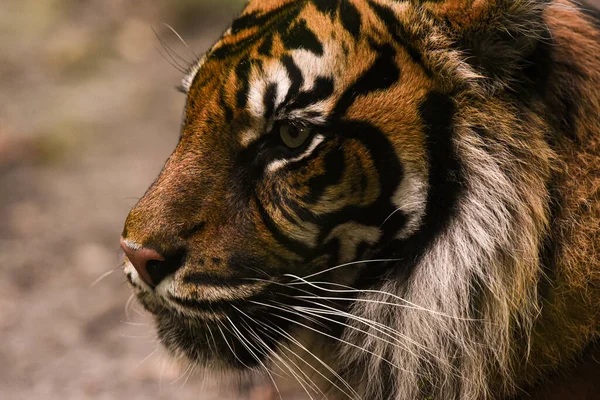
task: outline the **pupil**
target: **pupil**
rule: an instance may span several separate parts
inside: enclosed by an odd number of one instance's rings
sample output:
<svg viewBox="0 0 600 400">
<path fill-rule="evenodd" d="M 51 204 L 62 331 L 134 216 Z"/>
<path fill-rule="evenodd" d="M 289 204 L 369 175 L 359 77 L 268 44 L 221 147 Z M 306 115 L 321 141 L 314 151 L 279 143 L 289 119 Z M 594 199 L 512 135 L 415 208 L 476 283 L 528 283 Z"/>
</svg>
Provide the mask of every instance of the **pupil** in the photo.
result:
<svg viewBox="0 0 600 400">
<path fill-rule="evenodd" d="M 295 127 L 290 126 L 288 130 L 288 135 L 293 139 L 297 139 L 300 134 L 299 130 Z"/>
</svg>

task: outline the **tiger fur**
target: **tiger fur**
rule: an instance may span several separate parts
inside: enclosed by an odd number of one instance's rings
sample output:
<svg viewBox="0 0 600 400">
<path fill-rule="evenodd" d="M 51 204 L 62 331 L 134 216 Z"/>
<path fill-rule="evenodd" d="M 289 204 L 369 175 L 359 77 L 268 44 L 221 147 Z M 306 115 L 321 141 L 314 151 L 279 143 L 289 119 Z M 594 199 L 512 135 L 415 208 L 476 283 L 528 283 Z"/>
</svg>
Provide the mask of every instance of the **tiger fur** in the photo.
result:
<svg viewBox="0 0 600 400">
<path fill-rule="evenodd" d="M 173 355 L 215 371 L 269 371 L 293 376 L 314 398 L 347 399 L 503 399 L 522 394 L 578 359 L 600 335 L 600 24 L 585 7 L 567 0 L 447 0 L 433 1 L 367 0 L 251 0 L 223 37 L 193 66 L 181 85 L 188 99 L 180 141 L 157 179 L 127 217 L 121 241 L 127 254 L 149 248 L 162 257 L 124 267 L 127 277 L 142 304 L 154 315 L 160 340 Z"/>
</svg>

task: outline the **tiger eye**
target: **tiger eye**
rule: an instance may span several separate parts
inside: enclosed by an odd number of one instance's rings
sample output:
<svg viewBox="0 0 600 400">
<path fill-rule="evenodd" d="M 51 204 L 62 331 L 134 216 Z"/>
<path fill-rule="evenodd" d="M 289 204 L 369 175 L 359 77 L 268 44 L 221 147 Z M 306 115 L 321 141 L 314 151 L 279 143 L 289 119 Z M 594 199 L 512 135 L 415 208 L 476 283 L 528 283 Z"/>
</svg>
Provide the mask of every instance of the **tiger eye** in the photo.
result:
<svg viewBox="0 0 600 400">
<path fill-rule="evenodd" d="M 279 132 L 281 139 L 285 146 L 289 148 L 294 149 L 298 148 L 303 145 L 310 136 L 312 130 L 308 127 L 298 127 L 291 124 L 284 124 L 280 127 Z"/>
</svg>

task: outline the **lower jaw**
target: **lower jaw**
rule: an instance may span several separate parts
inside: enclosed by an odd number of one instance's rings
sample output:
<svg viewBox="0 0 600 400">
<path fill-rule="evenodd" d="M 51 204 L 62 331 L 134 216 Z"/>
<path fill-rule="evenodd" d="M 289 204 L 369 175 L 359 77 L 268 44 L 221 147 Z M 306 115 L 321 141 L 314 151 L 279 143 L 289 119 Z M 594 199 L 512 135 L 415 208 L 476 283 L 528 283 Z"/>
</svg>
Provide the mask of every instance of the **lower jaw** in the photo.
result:
<svg viewBox="0 0 600 400">
<path fill-rule="evenodd" d="M 260 346 L 249 334 L 233 324 L 231 320 L 222 321 L 214 319 L 193 319 L 181 316 L 166 315 L 162 314 L 155 315 L 158 336 L 163 346 L 177 358 L 184 358 L 195 364 L 205 367 L 226 372 L 237 372 L 258 369 L 264 360 L 264 351 L 259 353 Z M 262 339 L 265 344 L 267 338 Z M 244 339 L 239 339 L 242 334 Z"/>
</svg>

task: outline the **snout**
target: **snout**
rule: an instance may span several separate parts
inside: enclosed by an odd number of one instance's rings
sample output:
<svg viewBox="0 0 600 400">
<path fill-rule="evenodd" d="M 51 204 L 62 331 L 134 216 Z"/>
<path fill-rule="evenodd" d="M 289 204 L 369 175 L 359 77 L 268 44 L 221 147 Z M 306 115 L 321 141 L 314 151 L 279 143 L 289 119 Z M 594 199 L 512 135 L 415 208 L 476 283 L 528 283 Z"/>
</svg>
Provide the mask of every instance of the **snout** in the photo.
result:
<svg viewBox="0 0 600 400">
<path fill-rule="evenodd" d="M 143 281 L 151 287 L 155 287 L 165 278 L 179 269 L 182 265 L 183 261 L 183 257 L 179 256 L 175 256 L 165 257 L 155 250 L 150 248 L 145 248 L 138 244 L 121 237 L 120 242 L 121 246 L 127 258 L 131 263 Z"/>
</svg>

